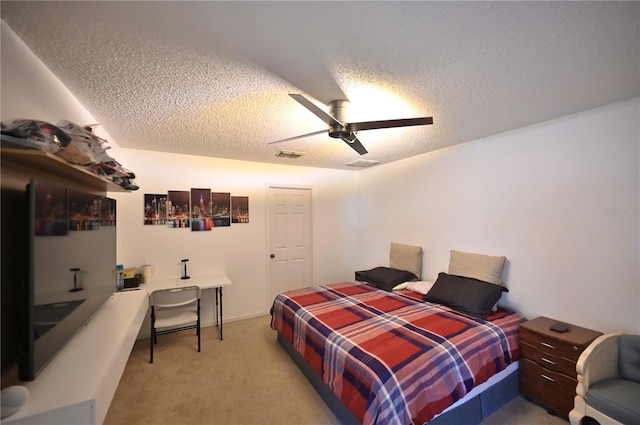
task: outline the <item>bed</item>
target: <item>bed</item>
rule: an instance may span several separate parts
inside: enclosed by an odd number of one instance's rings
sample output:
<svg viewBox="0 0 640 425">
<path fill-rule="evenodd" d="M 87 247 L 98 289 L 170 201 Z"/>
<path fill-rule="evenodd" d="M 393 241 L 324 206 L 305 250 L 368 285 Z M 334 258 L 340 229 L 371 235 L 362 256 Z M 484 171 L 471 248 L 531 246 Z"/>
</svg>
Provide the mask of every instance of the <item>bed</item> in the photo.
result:
<svg viewBox="0 0 640 425">
<path fill-rule="evenodd" d="M 519 324 L 527 319 L 516 312 L 488 307 L 484 318 L 440 303 L 425 301 L 426 295 L 407 289 L 381 289 L 378 285 L 357 280 L 316 286 L 286 292 L 277 296 L 271 309 L 271 327 L 278 332 L 278 341 L 301 369 L 342 423 L 383 424 L 414 424 L 477 423 L 518 395 L 517 369 L 519 356 L 518 337 Z M 440 274 L 434 288 L 441 279 Z"/>
</svg>

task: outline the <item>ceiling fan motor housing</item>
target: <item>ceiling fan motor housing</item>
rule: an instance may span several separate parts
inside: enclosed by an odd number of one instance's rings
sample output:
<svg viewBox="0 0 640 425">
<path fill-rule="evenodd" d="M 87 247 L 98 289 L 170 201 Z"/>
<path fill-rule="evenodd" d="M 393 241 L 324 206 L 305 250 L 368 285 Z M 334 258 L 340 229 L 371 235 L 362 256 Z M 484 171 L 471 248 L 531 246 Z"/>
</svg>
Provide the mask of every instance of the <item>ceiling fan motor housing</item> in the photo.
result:
<svg viewBox="0 0 640 425">
<path fill-rule="evenodd" d="M 338 121 L 343 124 L 349 122 L 349 108 L 350 102 L 347 100 L 334 100 L 329 103 L 329 114 Z M 356 137 L 343 125 L 335 123 L 331 125 L 330 124 L 328 133 L 330 137 L 352 140 Z"/>
</svg>

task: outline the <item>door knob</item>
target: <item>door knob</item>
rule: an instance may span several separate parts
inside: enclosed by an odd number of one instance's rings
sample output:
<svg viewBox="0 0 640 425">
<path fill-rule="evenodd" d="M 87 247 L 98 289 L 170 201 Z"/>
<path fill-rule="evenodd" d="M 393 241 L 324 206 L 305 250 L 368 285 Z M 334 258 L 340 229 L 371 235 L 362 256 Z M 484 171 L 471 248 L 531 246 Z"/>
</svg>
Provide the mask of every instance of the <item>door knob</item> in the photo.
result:
<svg viewBox="0 0 640 425">
<path fill-rule="evenodd" d="M 270 258 L 272 259 L 275 258 L 275 254 L 271 253 L 273 254 L 270 254 Z"/>
</svg>

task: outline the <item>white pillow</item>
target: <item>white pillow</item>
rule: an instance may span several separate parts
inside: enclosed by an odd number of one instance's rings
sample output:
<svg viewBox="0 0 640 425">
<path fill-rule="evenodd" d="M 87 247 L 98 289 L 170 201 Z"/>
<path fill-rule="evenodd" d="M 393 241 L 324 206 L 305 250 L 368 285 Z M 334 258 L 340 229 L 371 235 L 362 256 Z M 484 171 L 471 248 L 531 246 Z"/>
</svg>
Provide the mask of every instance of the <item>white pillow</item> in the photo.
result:
<svg viewBox="0 0 640 425">
<path fill-rule="evenodd" d="M 427 281 L 412 281 L 410 282 L 405 282 L 398 285 L 393 288 L 394 291 L 406 289 L 419 293 L 423 295 L 427 293 L 435 283 Z"/>
<path fill-rule="evenodd" d="M 408 284 L 407 289 L 421 294 L 424 295 L 428 292 L 434 284 L 434 282 L 424 281 L 417 281 L 413 282 L 408 282 Z"/>
</svg>

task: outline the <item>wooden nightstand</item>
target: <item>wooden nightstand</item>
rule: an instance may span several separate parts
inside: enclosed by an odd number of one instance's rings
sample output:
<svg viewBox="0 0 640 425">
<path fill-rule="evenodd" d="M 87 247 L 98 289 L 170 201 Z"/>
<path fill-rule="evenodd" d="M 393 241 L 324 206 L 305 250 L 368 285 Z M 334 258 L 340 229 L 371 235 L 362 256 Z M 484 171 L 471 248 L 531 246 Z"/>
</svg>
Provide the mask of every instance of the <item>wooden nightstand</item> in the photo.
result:
<svg viewBox="0 0 640 425">
<path fill-rule="evenodd" d="M 524 396 L 537 402 L 547 408 L 548 412 L 567 418 L 570 411 L 573 407 L 577 382 L 576 363 L 580 355 L 592 341 L 602 334 L 595 331 L 569 324 L 570 328 L 567 332 L 557 332 L 550 330 L 551 326 L 559 321 L 544 317 L 539 317 L 520 325 L 520 391 Z"/>
</svg>

